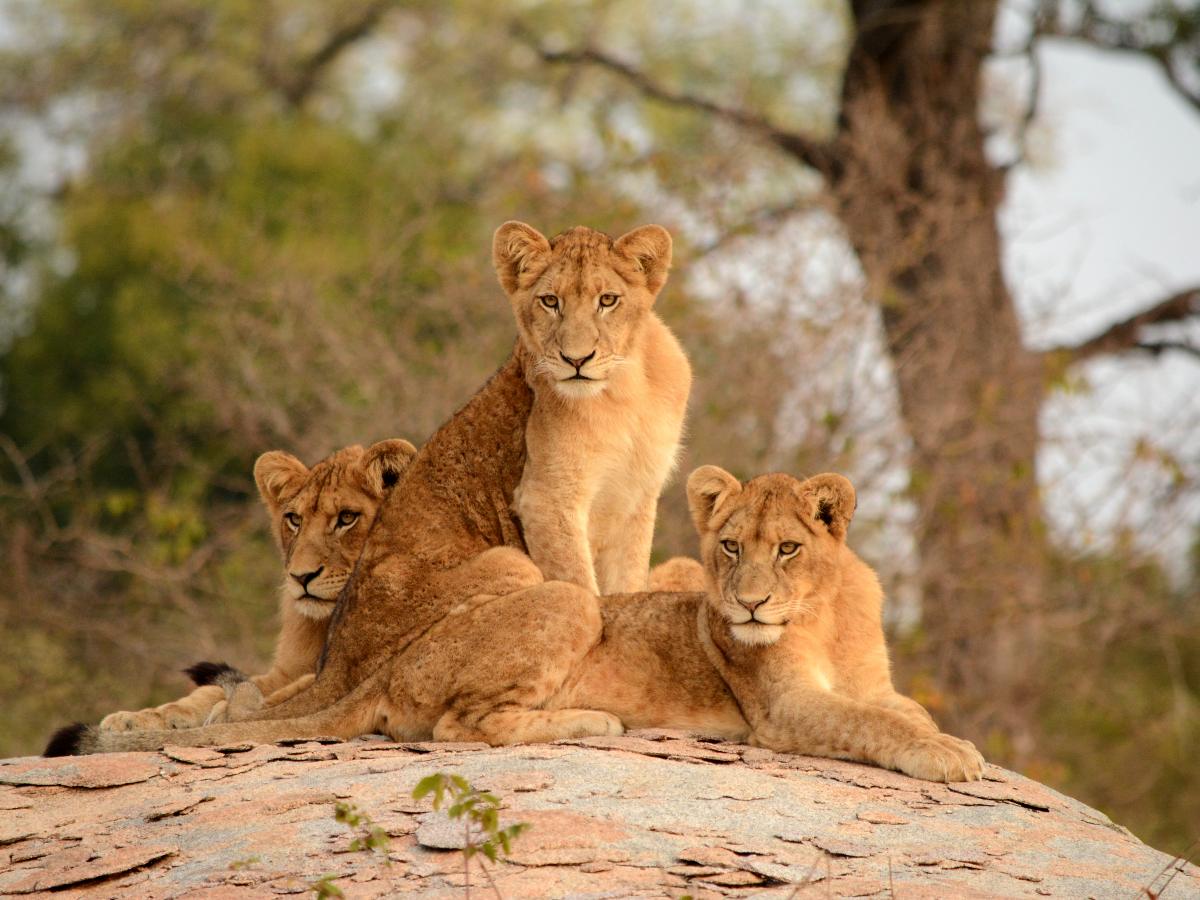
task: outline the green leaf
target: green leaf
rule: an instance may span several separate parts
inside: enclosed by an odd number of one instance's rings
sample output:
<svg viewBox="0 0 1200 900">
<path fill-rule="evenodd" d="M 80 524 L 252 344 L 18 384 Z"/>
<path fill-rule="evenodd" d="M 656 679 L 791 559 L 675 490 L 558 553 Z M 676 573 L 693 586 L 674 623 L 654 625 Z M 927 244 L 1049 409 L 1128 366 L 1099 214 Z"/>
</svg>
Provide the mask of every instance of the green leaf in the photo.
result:
<svg viewBox="0 0 1200 900">
<path fill-rule="evenodd" d="M 494 834 L 498 826 L 498 814 L 495 808 L 488 808 L 481 812 L 478 820 L 482 828 L 486 831 Z"/>
<path fill-rule="evenodd" d="M 344 898 L 345 895 L 341 888 L 334 883 L 335 875 L 330 874 L 324 876 L 309 887 L 316 893 L 318 900 L 327 900 L 327 898 Z"/>
<path fill-rule="evenodd" d="M 440 773 L 435 773 L 420 780 L 414 788 L 412 792 L 413 799 L 420 800 L 424 798 L 433 792 L 441 788 L 445 776 Z"/>
<path fill-rule="evenodd" d="M 368 846 L 376 850 L 386 851 L 390 845 L 390 838 L 384 829 L 379 826 L 372 826 L 367 842 Z"/>
</svg>

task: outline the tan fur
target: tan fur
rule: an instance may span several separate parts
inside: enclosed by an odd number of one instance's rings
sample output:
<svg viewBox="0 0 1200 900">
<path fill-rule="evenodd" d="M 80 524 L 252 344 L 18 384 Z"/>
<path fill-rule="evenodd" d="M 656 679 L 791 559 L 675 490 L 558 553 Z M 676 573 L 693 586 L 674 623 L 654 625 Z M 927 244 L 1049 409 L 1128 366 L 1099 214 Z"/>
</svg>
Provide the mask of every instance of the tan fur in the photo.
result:
<svg viewBox="0 0 1200 900">
<path fill-rule="evenodd" d="M 377 443 L 366 450 L 356 445 L 340 450 L 309 469 L 295 457 L 281 451 L 271 451 L 260 456 L 254 467 L 255 481 L 268 514 L 271 530 L 285 564 L 280 594 L 281 626 L 271 667 L 266 673 L 251 677 L 250 682 L 271 704 L 280 702 L 307 686 L 315 672 L 335 602 L 354 568 L 383 498 L 417 452 L 411 443 L 400 438 Z M 216 684 L 199 687 L 181 699 L 145 710 L 113 712 L 100 722 L 100 729 L 113 731 L 190 728 L 202 725 L 215 710 L 219 715 L 225 702 L 225 690 Z M 346 525 L 338 521 L 341 516 L 354 519 Z"/>
<path fill-rule="evenodd" d="M 686 592 L 697 592 L 707 590 L 707 576 L 702 565 L 695 560 L 687 557 L 674 557 L 650 570 L 649 576 L 649 591 Z"/>
<path fill-rule="evenodd" d="M 851 484 L 839 475 L 820 475 L 802 482 L 783 474 L 762 476 L 744 485 L 719 468 L 706 466 L 693 473 L 688 482 L 689 503 L 701 540 L 705 593 L 648 594 L 603 598 L 604 638 L 581 662 L 548 706 L 594 706 L 619 716 L 625 726 L 687 728 L 780 751 L 849 759 L 892 768 L 918 778 L 939 781 L 975 780 L 982 776 L 983 759 L 970 743 L 941 733 L 922 706 L 894 691 L 881 624 L 882 592 L 874 572 L 843 543 L 856 501 Z M 662 567 L 661 578 L 696 579 L 699 565 L 679 558 Z"/>
<path fill-rule="evenodd" d="M 881 625 L 882 592 L 873 571 L 843 543 L 854 508 L 854 488 L 840 475 L 821 475 L 803 482 L 785 475 L 766 475 L 743 484 L 714 466 L 696 470 L 688 482 L 689 503 L 699 532 L 707 593 L 643 593 L 594 599 L 570 584 L 544 583 L 505 597 L 477 596 L 453 608 L 408 649 L 333 708 L 297 722 L 223 726 L 177 735 L 195 743 L 292 737 L 299 723 L 312 735 L 327 732 L 348 736 L 377 728 L 397 739 L 485 740 L 495 744 L 526 741 L 647 726 L 684 728 L 774 749 L 868 762 L 936 782 L 980 779 L 984 760 L 970 743 L 939 732 L 926 710 L 894 690 Z M 515 581 L 538 578 L 523 555 L 498 547 L 477 559 L 484 569 L 504 562 Z M 462 693 L 495 696 L 525 697 L 540 692 L 540 707 L 462 704 Z M 87 750 L 135 749 L 144 745 L 105 742 L 92 735 Z"/>
<path fill-rule="evenodd" d="M 241 721 L 171 732 L 86 732 L 75 747 L 83 752 L 151 748 L 165 743 L 211 745 L 240 740 L 268 741 L 319 734 L 354 735 L 376 730 L 397 736 L 504 743 L 620 732 L 616 717 L 593 709 L 543 709 L 574 666 L 601 638 L 601 617 L 595 596 L 581 585 L 646 583 L 654 499 L 674 460 L 691 373 L 677 343 L 649 308 L 669 265 L 669 236 L 653 225 L 616 240 L 578 227 L 548 242 L 530 227 L 511 222 L 497 231 L 494 261 L 519 322 L 520 339 L 509 362 L 417 454 L 398 487 L 384 503 L 357 569 L 338 600 L 318 676 L 306 691 Z M 563 362 L 553 363 L 552 352 L 584 352 L 592 339 L 598 355 L 579 367 L 595 384 L 562 386 Z M 562 327 L 534 318 L 533 302 L 548 316 L 541 297 L 547 285 L 560 292 Z M 621 294 L 617 306 L 602 314 L 597 289 Z M 544 580 L 542 569 L 572 582 Z M 655 410 L 652 421 L 640 412 L 641 405 Z"/>
<path fill-rule="evenodd" d="M 699 622 L 700 637 L 711 662 L 731 689 L 749 725 L 751 742 L 771 749 L 858 760 L 901 771 L 914 777 L 942 781 L 975 780 L 982 776 L 983 759 L 969 742 L 941 733 L 922 706 L 894 691 L 881 623 L 882 592 L 874 572 L 844 544 L 855 506 L 855 492 L 849 481 L 836 474 L 819 475 L 802 482 L 783 474 L 761 476 L 743 485 L 718 467 L 704 466 L 692 474 L 688 482 L 689 505 L 701 539 L 701 557 L 710 580 L 708 601 Z"/>
<path fill-rule="evenodd" d="M 524 526 L 528 552 L 548 580 L 565 580 L 604 594 L 645 589 L 658 497 L 676 461 L 691 377 L 690 367 L 679 344 L 651 308 L 671 262 L 671 238 L 658 226 L 644 226 L 615 241 L 588 228 L 575 228 L 549 241 L 527 225 L 510 221 L 496 232 L 493 251 L 495 268 L 511 302 L 523 344 L 534 360 L 530 378 L 536 399 L 526 432 L 528 459 L 513 505 Z"/>
</svg>

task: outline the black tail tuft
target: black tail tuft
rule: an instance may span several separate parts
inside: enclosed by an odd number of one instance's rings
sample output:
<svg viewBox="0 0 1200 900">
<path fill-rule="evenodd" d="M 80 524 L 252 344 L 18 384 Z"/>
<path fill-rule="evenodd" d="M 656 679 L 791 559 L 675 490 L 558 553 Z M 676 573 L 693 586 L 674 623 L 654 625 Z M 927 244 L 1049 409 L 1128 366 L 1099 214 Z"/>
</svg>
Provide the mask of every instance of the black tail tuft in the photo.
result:
<svg viewBox="0 0 1200 900">
<path fill-rule="evenodd" d="M 203 686 L 215 684 L 224 676 L 229 680 L 243 680 L 244 676 L 237 670 L 225 663 L 199 662 L 182 671 L 198 686 Z"/>
<path fill-rule="evenodd" d="M 74 723 L 58 730 L 51 738 L 43 752 L 43 757 L 58 757 L 76 755 L 80 755 L 82 739 L 89 729 L 84 723 Z"/>
</svg>

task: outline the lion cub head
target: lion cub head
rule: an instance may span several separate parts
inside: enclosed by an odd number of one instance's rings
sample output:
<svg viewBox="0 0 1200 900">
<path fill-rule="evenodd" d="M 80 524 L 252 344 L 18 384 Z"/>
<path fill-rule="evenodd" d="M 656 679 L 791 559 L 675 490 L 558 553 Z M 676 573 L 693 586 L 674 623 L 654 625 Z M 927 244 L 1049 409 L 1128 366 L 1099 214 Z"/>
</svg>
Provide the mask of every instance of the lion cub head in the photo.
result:
<svg viewBox="0 0 1200 900">
<path fill-rule="evenodd" d="M 854 488 L 844 476 L 824 473 L 802 481 L 785 474 L 765 474 L 743 484 L 723 469 L 709 465 L 695 470 L 688 479 L 687 489 L 690 511 L 700 536 L 701 558 L 709 579 L 709 602 L 728 623 L 734 639 L 747 644 L 768 645 L 780 639 L 788 623 L 817 612 L 839 586 L 846 532 L 857 504 Z"/>
<path fill-rule="evenodd" d="M 271 527 L 285 562 L 284 596 L 301 614 L 318 621 L 330 616 L 340 591 L 350 577 L 387 490 L 397 482 L 417 450 L 402 438 L 378 442 L 366 450 L 356 445 L 338 451 L 309 469 L 295 457 L 282 451 L 269 451 L 258 458 L 253 475 L 271 519 Z"/>
<path fill-rule="evenodd" d="M 641 326 L 666 280 L 671 261 L 672 241 L 667 231 L 658 225 L 642 226 L 615 240 L 603 233 L 579 225 L 549 240 L 529 225 L 511 220 L 495 231 L 492 256 L 500 282 L 512 304 L 522 344 L 535 361 L 535 375 L 548 380 L 558 394 L 567 397 L 587 397 L 601 394 L 624 360 L 635 352 Z"/>
</svg>

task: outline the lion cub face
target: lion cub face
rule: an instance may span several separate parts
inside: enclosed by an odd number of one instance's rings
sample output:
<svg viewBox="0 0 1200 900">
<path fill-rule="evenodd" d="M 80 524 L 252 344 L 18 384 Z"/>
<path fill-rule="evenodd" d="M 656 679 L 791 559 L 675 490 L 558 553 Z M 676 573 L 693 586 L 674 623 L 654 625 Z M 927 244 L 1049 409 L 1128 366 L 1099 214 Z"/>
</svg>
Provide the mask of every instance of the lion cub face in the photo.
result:
<svg viewBox="0 0 1200 900">
<path fill-rule="evenodd" d="M 635 346 L 641 324 L 665 282 L 670 264 L 672 241 L 665 229 L 655 225 L 642 226 L 614 241 L 610 236 L 580 225 L 549 240 L 531 226 L 515 221 L 502 224 L 493 237 L 493 260 L 500 282 L 510 299 L 524 348 L 533 356 L 537 375 L 548 380 L 558 394 L 568 397 L 588 397 L 600 394 Z"/>
<path fill-rule="evenodd" d="M 281 451 L 266 452 L 255 462 L 254 475 L 258 489 L 271 518 L 273 532 L 285 561 L 284 595 L 301 614 L 320 621 L 331 614 L 340 591 L 350 577 L 387 490 L 395 484 L 417 450 L 408 441 L 398 439 L 379 442 L 366 450 L 356 445 L 338 451 L 309 469 L 295 457 Z"/>
<path fill-rule="evenodd" d="M 803 481 L 784 474 L 763 475 L 744 484 L 717 466 L 704 466 L 691 473 L 687 487 L 689 506 L 701 540 L 701 558 L 710 582 L 708 601 L 727 622 L 734 639 L 747 644 L 770 645 L 781 637 L 787 624 L 816 611 L 829 594 L 839 569 L 839 558 L 856 502 L 854 489 L 848 479 L 836 474 L 818 475 Z"/>
</svg>

